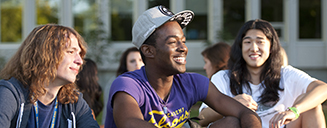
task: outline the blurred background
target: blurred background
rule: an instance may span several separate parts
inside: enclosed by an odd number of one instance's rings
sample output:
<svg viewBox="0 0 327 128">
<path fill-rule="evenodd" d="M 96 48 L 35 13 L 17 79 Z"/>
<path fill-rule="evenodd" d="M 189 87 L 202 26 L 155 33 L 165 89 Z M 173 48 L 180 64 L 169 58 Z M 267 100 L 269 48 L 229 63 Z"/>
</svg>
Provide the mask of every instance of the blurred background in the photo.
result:
<svg viewBox="0 0 327 128">
<path fill-rule="evenodd" d="M 209 45 L 215 43 L 222 41 L 232 44 L 235 37 L 239 29 L 245 21 L 260 18 L 271 22 L 278 33 L 281 42 L 289 58 L 289 64 L 306 72 L 310 75 L 327 83 L 327 0 L 0 0 L 0 70 L 6 62 L 16 51 L 22 42 L 33 28 L 41 24 L 53 23 L 71 27 L 78 31 L 88 43 L 89 49 L 87 56 L 96 62 L 98 66 L 98 72 L 99 82 L 103 89 L 108 88 L 111 84 L 113 78 L 118 67 L 119 59 L 122 52 L 133 45 L 131 44 L 132 36 L 131 32 L 133 24 L 137 19 L 139 15 L 147 9 L 157 5 L 163 5 L 167 7 L 172 11 L 176 13 L 185 9 L 192 10 L 195 14 L 195 18 L 184 30 L 189 50 L 187 60 L 187 72 L 196 72 L 205 75 L 203 68 L 204 63 L 200 52 Z M 197 116 L 197 106 L 195 106 L 190 116 Z"/>
<path fill-rule="evenodd" d="M 195 18 L 184 30 L 189 50 L 187 60 L 187 72 L 195 72 L 205 75 L 205 72 L 203 68 L 204 62 L 201 55 L 201 51 L 211 44 L 223 41 L 231 45 L 239 29 L 245 21 L 260 18 L 271 22 L 277 32 L 278 32 L 281 43 L 287 54 L 289 59 L 289 64 L 306 72 L 310 75 L 327 83 L 327 0 L 0 0 L 0 70 L 6 62 L 17 50 L 21 43 L 33 28 L 41 24 L 53 23 L 71 27 L 78 31 L 88 43 L 89 48 L 87 56 L 96 62 L 98 66 L 98 72 L 99 82 L 103 89 L 110 88 L 105 86 L 110 86 L 117 70 L 120 56 L 122 52 L 133 45 L 131 44 L 132 36 L 131 32 L 133 24 L 137 19 L 139 15 L 147 9 L 157 5 L 163 5 L 167 7 L 172 11 L 176 13 L 185 9 L 192 10 L 195 14 Z M 199 102 L 191 109 L 191 117 L 197 116 Z M 327 110 L 326 104 L 323 109 Z"/>
<path fill-rule="evenodd" d="M 127 48 L 133 46 L 131 43 L 132 38 L 131 33 L 132 27 L 138 16 L 148 8 L 158 5 L 163 5 L 167 7 L 172 11 L 176 13 L 185 9 L 192 10 L 195 14 L 195 18 L 184 30 L 187 40 L 187 45 L 189 49 L 189 53 L 187 59 L 187 71 L 192 72 L 196 72 L 205 75 L 203 68 L 204 63 L 201 55 L 201 51 L 210 44 L 222 41 L 232 44 L 237 32 L 244 22 L 252 19 L 256 19 L 260 18 L 271 22 L 278 33 L 282 44 L 289 58 L 289 64 L 306 72 L 312 76 L 321 80 L 327 83 L 327 0 L 1 0 L 0 13 L 0 69 L 4 65 L 7 60 L 15 53 L 20 44 L 34 27 L 44 24 L 51 23 L 59 24 L 71 27 L 78 31 L 85 39 L 89 46 L 87 57 L 96 61 L 99 67 L 99 82 L 101 86 L 110 86 L 110 78 L 114 76 L 118 66 L 120 54 Z"/>
</svg>

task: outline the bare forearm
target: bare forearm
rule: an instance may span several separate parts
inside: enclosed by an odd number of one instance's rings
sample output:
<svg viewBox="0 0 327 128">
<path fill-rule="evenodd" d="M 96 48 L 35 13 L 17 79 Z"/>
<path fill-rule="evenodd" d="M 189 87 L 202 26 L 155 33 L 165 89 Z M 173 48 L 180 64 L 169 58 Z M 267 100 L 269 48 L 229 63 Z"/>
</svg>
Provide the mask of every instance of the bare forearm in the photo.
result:
<svg viewBox="0 0 327 128">
<path fill-rule="evenodd" d="M 138 104 L 134 98 L 130 95 L 124 92 L 118 92 L 115 97 L 116 99 L 114 100 L 113 109 L 113 116 L 116 126 L 120 128 L 156 128 L 154 125 L 144 120 L 142 113 L 139 107 L 138 108 Z"/>
<path fill-rule="evenodd" d="M 220 119 L 224 117 L 209 107 L 207 108 L 205 108 L 200 112 L 198 117 L 200 118 L 199 123 L 202 127 L 208 126 L 210 123 Z"/>
<path fill-rule="evenodd" d="M 299 97 L 298 98 L 293 105 L 293 106 L 297 108 L 301 113 L 311 109 L 319 105 L 326 100 L 327 94 L 326 89 L 327 91 L 327 87 L 326 83 L 325 83 L 321 81 L 315 81 L 310 84 L 306 93 Z"/>
</svg>

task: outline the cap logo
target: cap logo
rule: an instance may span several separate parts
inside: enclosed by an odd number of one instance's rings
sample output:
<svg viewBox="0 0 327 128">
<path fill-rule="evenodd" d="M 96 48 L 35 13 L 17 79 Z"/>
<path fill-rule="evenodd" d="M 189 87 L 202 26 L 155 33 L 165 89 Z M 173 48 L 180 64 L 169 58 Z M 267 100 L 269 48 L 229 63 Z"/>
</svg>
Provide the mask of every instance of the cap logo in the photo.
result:
<svg viewBox="0 0 327 128">
<path fill-rule="evenodd" d="M 158 8 L 162 14 L 167 15 L 165 16 L 170 16 L 170 17 L 174 15 L 174 13 L 172 12 L 167 8 L 161 5 L 159 6 L 158 7 Z"/>
<path fill-rule="evenodd" d="M 181 21 L 180 24 L 186 26 L 191 20 L 192 22 L 193 16 L 191 13 L 181 13 L 177 15 L 176 15 L 172 18 L 171 19 L 171 20 L 175 20 L 175 19 L 179 21 Z"/>
</svg>

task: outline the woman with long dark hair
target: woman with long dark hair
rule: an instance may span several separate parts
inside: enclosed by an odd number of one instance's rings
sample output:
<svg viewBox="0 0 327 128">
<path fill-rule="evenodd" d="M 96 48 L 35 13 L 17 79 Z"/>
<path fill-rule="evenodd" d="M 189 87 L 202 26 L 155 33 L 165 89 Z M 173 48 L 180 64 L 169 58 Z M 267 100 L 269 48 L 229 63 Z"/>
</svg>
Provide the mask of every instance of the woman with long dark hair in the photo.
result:
<svg viewBox="0 0 327 128">
<path fill-rule="evenodd" d="M 79 90 L 83 93 L 83 97 L 90 107 L 93 113 L 93 117 L 97 117 L 102 110 L 103 106 L 103 101 L 102 103 L 101 98 L 102 90 L 100 84 L 98 83 L 98 79 L 97 75 L 98 71 L 96 63 L 92 60 L 88 58 L 85 59 L 85 63 L 81 71 L 77 76 L 78 80 L 77 80 L 76 84 Z"/>
<path fill-rule="evenodd" d="M 231 48 L 230 59 L 228 63 L 229 70 L 224 70 L 213 75 L 211 80 L 221 92 L 235 99 L 257 113 L 262 118 L 262 125 L 264 128 L 273 127 L 281 127 L 286 124 L 288 128 L 313 127 L 321 128 L 326 127 L 324 117 L 322 110 L 321 103 L 325 101 L 327 97 L 327 84 L 310 76 L 304 72 L 291 66 L 282 66 L 283 62 L 280 51 L 281 47 L 277 33 L 269 22 L 258 19 L 246 22 L 239 31 L 234 43 Z M 206 110 L 200 111 L 200 117 L 204 118 L 204 120 L 207 120 L 208 114 L 212 114 L 216 112 Z M 216 113 L 216 118 L 222 118 L 223 116 Z"/>
<path fill-rule="evenodd" d="M 126 72 L 131 71 L 137 70 L 141 68 L 144 64 L 141 57 L 140 52 L 136 47 L 131 47 L 127 49 L 126 49 L 122 55 L 121 56 L 119 65 L 118 69 L 116 73 L 116 76 L 118 76 Z"/>
</svg>

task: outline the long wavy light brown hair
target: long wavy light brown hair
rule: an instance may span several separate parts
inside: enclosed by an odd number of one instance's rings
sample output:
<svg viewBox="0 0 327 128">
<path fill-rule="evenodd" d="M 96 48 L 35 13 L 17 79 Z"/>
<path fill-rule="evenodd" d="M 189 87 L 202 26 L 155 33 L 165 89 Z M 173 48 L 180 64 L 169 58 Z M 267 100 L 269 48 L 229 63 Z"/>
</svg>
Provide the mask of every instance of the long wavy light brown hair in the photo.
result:
<svg viewBox="0 0 327 128">
<path fill-rule="evenodd" d="M 80 55 L 83 59 L 87 51 L 87 45 L 83 38 L 73 29 L 68 27 L 52 24 L 48 24 L 46 25 L 38 26 L 31 32 L 23 42 L 15 54 L 8 62 L 2 70 L 0 75 L 5 79 L 9 79 L 13 77 L 20 81 L 24 86 L 24 87 L 29 89 L 29 97 L 33 104 L 38 98 L 38 97 L 46 94 L 45 86 L 56 78 L 57 71 L 58 67 L 62 60 L 64 55 L 64 51 L 70 44 L 70 37 L 74 36 L 77 38 L 79 45 L 81 49 Z M 74 83 L 70 83 L 62 86 L 57 95 L 58 101 L 63 104 L 71 103 L 75 103 L 78 99 L 78 93 Z"/>
</svg>

